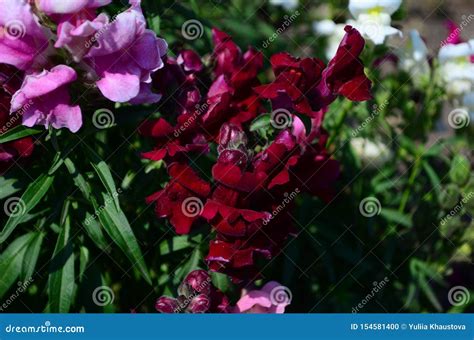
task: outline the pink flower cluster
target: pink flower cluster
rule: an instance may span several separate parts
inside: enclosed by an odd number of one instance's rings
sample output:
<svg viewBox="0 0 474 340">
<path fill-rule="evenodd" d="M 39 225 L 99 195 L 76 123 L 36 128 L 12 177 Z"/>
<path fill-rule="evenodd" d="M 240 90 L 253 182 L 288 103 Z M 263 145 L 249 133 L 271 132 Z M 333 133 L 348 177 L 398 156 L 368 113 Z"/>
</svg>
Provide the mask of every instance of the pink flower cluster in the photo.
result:
<svg viewBox="0 0 474 340">
<path fill-rule="evenodd" d="M 80 106 L 72 104 L 69 92 L 70 86 L 77 82 L 79 86 L 93 82 L 104 97 L 114 102 L 138 104 L 145 103 L 154 103 L 160 100 L 161 96 L 151 90 L 152 73 L 163 67 L 162 57 L 166 54 L 167 46 L 165 41 L 157 37 L 154 32 L 146 28 L 146 21 L 142 13 L 139 0 L 130 0 L 130 7 L 111 20 L 105 13 L 96 14 L 97 8 L 109 4 L 112 0 L 36 0 L 34 4 L 26 0 L 1 0 L 0 4 L 2 33 L 0 37 L 0 63 L 11 65 L 17 69 L 17 74 L 22 74 L 23 80 L 21 87 L 11 97 L 10 115 L 21 110 L 23 124 L 30 127 L 36 125 L 52 126 L 57 129 L 65 127 L 76 133 L 82 125 L 82 114 Z M 55 31 L 41 24 L 45 19 L 56 24 Z M 63 49 L 69 52 L 65 57 Z M 83 92 L 88 90 L 83 86 Z"/>
</svg>

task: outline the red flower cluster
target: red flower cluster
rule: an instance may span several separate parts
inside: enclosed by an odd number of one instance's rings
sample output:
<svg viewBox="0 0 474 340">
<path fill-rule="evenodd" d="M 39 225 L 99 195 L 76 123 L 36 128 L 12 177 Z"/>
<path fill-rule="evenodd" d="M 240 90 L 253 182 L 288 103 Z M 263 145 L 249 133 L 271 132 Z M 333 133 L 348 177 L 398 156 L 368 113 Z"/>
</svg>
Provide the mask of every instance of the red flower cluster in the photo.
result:
<svg viewBox="0 0 474 340">
<path fill-rule="evenodd" d="M 167 218 L 179 234 L 188 233 L 195 222 L 205 220 L 212 226 L 216 233 L 215 239 L 211 241 L 207 262 L 211 270 L 227 273 L 237 280 L 252 278 L 259 273 L 255 263 L 258 256 L 269 259 L 278 254 L 292 230 L 291 218 L 286 212 L 293 206 L 296 196 L 303 191 L 330 201 L 333 194 L 333 185 L 339 174 L 339 164 L 325 151 L 327 136 L 321 125 L 327 107 L 339 94 L 355 102 L 370 99 L 370 82 L 364 74 L 364 68 L 359 58 L 364 46 L 364 40 L 356 30 L 347 25 L 346 32 L 335 57 L 326 65 L 320 60 L 313 58 L 298 59 L 283 52 L 272 56 L 271 63 L 275 78 L 270 84 L 261 84 L 257 77 L 263 66 L 263 55 L 251 48 L 244 54 L 226 33 L 213 29 L 214 44 L 212 82 L 204 96 L 200 87 L 206 80 L 200 58 L 192 51 L 183 51 L 176 60 L 168 59 L 154 80 L 158 87 L 162 84 L 170 84 L 169 79 L 174 79 L 175 85 L 163 90 L 164 97 L 163 118 L 145 122 L 141 128 L 141 133 L 156 140 L 155 150 L 142 154 L 146 158 L 153 160 L 165 160 L 171 180 L 164 189 L 148 197 L 149 202 L 156 201 L 156 212 L 158 216 Z M 265 145 L 249 130 L 250 122 L 265 111 L 269 103 L 274 113 L 283 113 L 288 124 L 280 125 L 277 116 L 272 114 L 272 126 L 280 130 L 272 141 L 266 141 Z M 205 153 L 217 149 L 216 161 L 212 167 L 212 181 L 203 179 L 191 165 L 189 152 Z M 309 132 L 302 121 L 301 115 L 308 117 L 312 127 Z M 178 106 L 179 110 L 167 110 L 168 106 Z"/>
<path fill-rule="evenodd" d="M 11 66 L 3 64 L 0 64 L 0 136 L 21 123 L 21 112 L 16 112 L 10 116 L 10 104 L 12 95 L 20 88 L 23 76 L 22 72 Z M 30 156 L 34 148 L 33 139 L 30 137 L 25 137 L 6 143 L 0 144 L 0 174 L 4 173 L 11 167 L 14 162 L 26 157 Z"/>
<path fill-rule="evenodd" d="M 210 275 L 205 270 L 194 270 L 188 274 L 178 288 L 178 298 L 163 296 L 158 299 L 155 304 L 155 308 L 158 312 L 165 313 L 204 313 L 208 312 L 215 313 L 226 313 L 229 307 L 229 302 L 227 298 L 223 293 L 213 286 Z"/>
</svg>

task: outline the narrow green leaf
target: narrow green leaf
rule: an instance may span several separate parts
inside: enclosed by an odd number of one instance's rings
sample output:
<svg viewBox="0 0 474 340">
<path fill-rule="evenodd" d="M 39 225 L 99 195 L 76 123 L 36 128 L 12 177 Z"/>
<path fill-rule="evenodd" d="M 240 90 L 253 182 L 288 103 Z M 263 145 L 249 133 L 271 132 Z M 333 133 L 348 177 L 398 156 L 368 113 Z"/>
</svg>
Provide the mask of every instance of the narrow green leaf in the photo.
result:
<svg viewBox="0 0 474 340">
<path fill-rule="evenodd" d="M 121 249 L 129 259 L 133 266 L 137 266 L 145 280 L 151 285 L 151 279 L 136 238 L 126 217 L 122 211 L 117 211 L 114 205 L 105 203 L 99 207 L 95 202 L 96 207 L 95 208 L 99 215 L 99 220 L 106 231 L 112 239 Z M 102 193 L 104 201 L 105 202 L 109 195 Z"/>
<path fill-rule="evenodd" d="M 120 206 L 118 198 L 119 193 L 116 188 L 112 175 L 108 166 L 104 161 L 101 161 L 96 164 L 92 163 L 93 167 L 107 191 L 110 196 L 114 199 L 115 206 L 117 210 L 120 210 Z"/>
<path fill-rule="evenodd" d="M 70 218 L 68 216 L 58 237 L 56 245 L 51 262 L 50 272 L 48 285 L 49 301 L 49 312 L 54 313 L 65 313 L 69 312 L 72 301 L 74 290 L 75 275 L 74 274 L 74 256 L 72 244 L 70 237 Z"/>
<path fill-rule="evenodd" d="M 83 278 L 87 265 L 89 261 L 90 254 L 88 249 L 86 247 L 82 246 L 80 248 L 80 254 L 79 279 L 82 283 Z"/>
<path fill-rule="evenodd" d="M 34 272 L 40 252 L 42 243 L 44 238 L 45 234 L 41 232 L 35 232 L 33 237 L 31 241 L 28 245 L 23 259 L 21 275 L 22 280 L 25 282 L 29 280 L 33 277 Z"/>
<path fill-rule="evenodd" d="M 103 233 L 101 224 L 97 220 L 97 215 L 92 215 L 86 211 L 86 217 L 84 221 L 83 226 L 89 236 L 99 249 L 105 251 L 108 246 L 108 242 L 107 242 Z"/>
<path fill-rule="evenodd" d="M 91 195 L 91 189 L 89 184 L 82 175 L 77 170 L 74 164 L 70 158 L 65 158 L 64 162 L 69 172 L 73 177 L 73 180 L 77 187 L 80 189 L 83 194 L 85 198 L 89 200 Z"/>
<path fill-rule="evenodd" d="M 17 280 L 21 272 L 22 264 L 25 253 L 28 245 L 34 236 L 34 233 L 28 233 L 14 240 L 6 249 L 0 256 L 0 271 L 1 275 L 0 284 L 0 298 L 3 298 L 4 295 Z"/>
<path fill-rule="evenodd" d="M 423 162 L 423 167 L 429 178 L 432 185 L 433 189 L 435 192 L 437 197 L 439 197 L 441 192 L 441 182 L 436 172 L 431 166 L 427 161 Z"/>
<path fill-rule="evenodd" d="M 383 208 L 380 214 L 388 221 L 397 223 L 406 227 L 410 228 L 414 225 L 413 224 L 411 217 L 396 210 L 391 209 Z"/>
<path fill-rule="evenodd" d="M 1 233 L 0 234 L 0 243 L 3 243 L 14 230 L 18 224 L 22 222 L 24 217 L 37 205 L 47 192 L 49 188 L 53 182 L 54 177 L 45 175 L 43 174 L 37 178 L 34 182 L 29 185 L 21 197 L 16 207 L 15 213 L 10 216 Z"/>
<path fill-rule="evenodd" d="M 45 130 L 28 128 L 22 125 L 19 125 L 7 131 L 7 132 L 0 134 L 0 144 L 2 143 L 6 143 L 12 141 L 29 136 L 40 133 Z"/>
</svg>

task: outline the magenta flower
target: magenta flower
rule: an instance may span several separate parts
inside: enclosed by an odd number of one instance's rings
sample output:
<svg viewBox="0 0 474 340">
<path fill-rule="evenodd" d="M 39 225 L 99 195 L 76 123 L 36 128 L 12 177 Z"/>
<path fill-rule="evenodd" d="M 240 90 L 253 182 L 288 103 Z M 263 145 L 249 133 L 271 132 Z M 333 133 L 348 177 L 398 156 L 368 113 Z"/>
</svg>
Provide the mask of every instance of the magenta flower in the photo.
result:
<svg viewBox="0 0 474 340">
<path fill-rule="evenodd" d="M 30 127 L 37 125 L 51 126 L 57 129 L 64 127 L 68 128 L 72 132 L 77 132 L 82 125 L 81 109 L 78 105 L 74 106 L 70 106 L 70 99 L 66 85 L 76 80 L 77 74 L 71 67 L 63 65 L 57 65 L 49 71 L 45 70 L 40 73 L 31 74 L 26 76 L 20 89 L 12 96 L 10 114 L 20 110 L 23 112 L 23 125 Z"/>
<path fill-rule="evenodd" d="M 154 103 L 160 100 L 161 95 L 151 92 L 151 73 L 163 67 L 164 63 L 161 58 L 166 54 L 167 46 L 165 40 L 158 38 L 152 30 L 146 29 L 146 22 L 138 2 L 132 2 L 132 7 L 126 11 L 118 15 L 115 20 L 106 26 L 94 36 L 94 43 L 83 58 L 95 71 L 99 79 L 97 85 L 102 94 L 107 98 L 115 102 L 129 102 L 133 104 Z"/>
<path fill-rule="evenodd" d="M 1 29 L 0 38 L 0 63 L 12 65 L 22 70 L 27 70 L 37 63 L 43 63 L 43 59 L 39 57 L 46 51 L 49 44 L 48 39 L 50 35 L 50 31 L 40 25 L 37 18 L 33 13 L 27 0 L 2 0 L 0 3 L 0 11 L 2 14 L 0 17 L 0 25 Z"/>
<path fill-rule="evenodd" d="M 240 298 L 236 305 L 232 310 L 233 313 L 242 313 L 281 314 L 285 312 L 285 307 L 291 303 L 291 294 L 287 288 L 274 281 L 266 283 L 260 290 L 253 290 L 246 293 Z"/>
<path fill-rule="evenodd" d="M 38 9 L 48 14 L 70 14 L 78 12 L 84 9 L 91 8 L 97 8 L 109 4 L 113 0 L 49 0 L 36 0 L 36 5 Z"/>
</svg>

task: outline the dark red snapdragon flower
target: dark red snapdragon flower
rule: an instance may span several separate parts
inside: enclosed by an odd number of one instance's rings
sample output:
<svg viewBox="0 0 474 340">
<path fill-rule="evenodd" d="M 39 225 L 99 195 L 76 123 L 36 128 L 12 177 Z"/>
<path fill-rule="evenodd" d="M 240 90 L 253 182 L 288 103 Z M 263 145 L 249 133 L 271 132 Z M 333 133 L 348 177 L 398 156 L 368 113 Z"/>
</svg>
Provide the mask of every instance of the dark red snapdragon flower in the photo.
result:
<svg viewBox="0 0 474 340">
<path fill-rule="evenodd" d="M 223 313 L 227 312 L 229 308 L 229 302 L 226 296 L 213 286 L 210 275 L 205 270 L 194 270 L 188 274 L 178 288 L 178 297 L 176 298 L 165 296 L 160 297 L 155 304 L 155 309 L 161 313 L 204 313 L 209 312 L 214 313 L 218 312 Z"/>
<path fill-rule="evenodd" d="M 326 65 L 317 58 L 296 58 L 286 53 L 278 53 L 270 58 L 275 78 L 271 83 L 262 85 L 257 77 L 263 66 L 263 55 L 250 47 L 244 54 L 227 34 L 213 28 L 213 68 L 206 73 L 199 57 L 193 51 L 183 51 L 176 60 L 170 60 L 161 72 L 160 79 L 165 79 L 168 71 L 177 74 L 181 86 L 172 93 L 186 94 L 177 98 L 174 94 L 163 98 L 178 104 L 176 108 L 162 114 L 162 118 L 144 123 L 140 129 L 141 133 L 156 140 L 155 150 L 142 154 L 146 159 L 166 161 L 170 181 L 163 189 L 147 198 L 149 202 L 156 201 L 156 215 L 168 219 L 178 234 L 188 233 L 193 225 L 200 222 L 208 222 L 215 234 L 205 260 L 211 270 L 228 274 L 236 282 L 255 279 L 259 274 L 257 263 L 259 258 L 268 260 L 278 255 L 287 240 L 295 231 L 289 212 L 293 209 L 298 195 L 304 193 L 319 197 L 327 202 L 334 198 L 334 185 L 339 175 L 339 164 L 326 150 L 327 134 L 321 126 L 328 106 L 339 95 L 355 101 L 370 99 L 370 82 L 364 74 L 364 68 L 359 58 L 365 42 L 356 30 L 347 25 L 345 35 L 334 58 Z M 249 129 L 249 122 L 267 110 L 265 104 L 271 104 L 273 111 L 283 109 L 292 123 L 275 133 L 275 137 L 262 144 Z M 189 165 L 190 152 L 216 151 L 211 169 L 212 185 L 200 178 Z M 185 304 L 189 310 L 208 311 L 213 302 L 207 294 L 199 294 Z M 179 299 L 162 298 L 160 310 L 174 310 L 186 294 L 180 294 Z M 200 211 L 187 212 L 184 204 L 191 200 L 198 203 Z M 310 116 L 310 128 L 305 127 L 300 115 Z M 199 92 L 197 85 L 207 82 L 208 90 Z M 198 114 L 193 113 L 192 105 L 201 109 Z M 211 80 L 200 74 L 212 74 Z"/>
<path fill-rule="evenodd" d="M 175 162 L 168 165 L 168 173 L 171 179 L 164 189 L 153 194 L 147 198 L 147 203 L 156 202 L 155 211 L 159 217 L 167 217 L 174 228 L 177 234 L 188 234 L 193 223 L 199 216 L 202 206 L 202 201 L 210 194 L 210 185 L 199 177 L 192 168 L 187 165 Z"/>
</svg>

